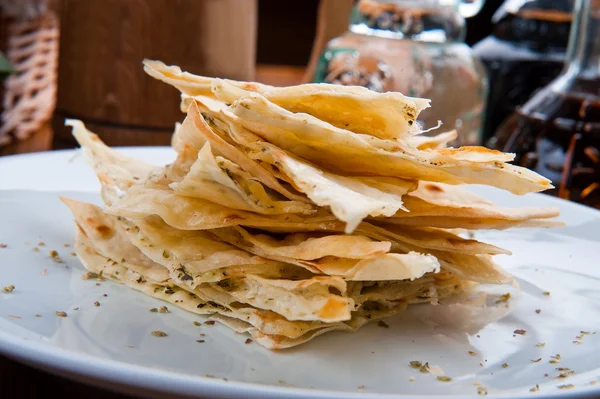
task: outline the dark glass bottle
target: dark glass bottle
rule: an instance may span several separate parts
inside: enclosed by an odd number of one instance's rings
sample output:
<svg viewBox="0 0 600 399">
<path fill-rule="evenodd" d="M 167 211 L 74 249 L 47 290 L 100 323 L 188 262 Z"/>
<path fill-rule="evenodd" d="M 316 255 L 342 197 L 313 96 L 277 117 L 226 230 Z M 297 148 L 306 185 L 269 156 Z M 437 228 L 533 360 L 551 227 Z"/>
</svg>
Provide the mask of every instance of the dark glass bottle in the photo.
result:
<svg viewBox="0 0 600 399">
<path fill-rule="evenodd" d="M 494 27 L 493 34 L 473 46 L 474 55 L 479 58 L 487 69 L 489 82 L 488 96 L 482 135 L 484 144 L 494 146 L 492 139 L 496 130 L 502 121 L 512 113 L 517 107 L 527 101 L 536 90 L 546 85 L 559 74 L 563 66 L 571 22 L 573 0 L 534 0 L 525 2 L 521 0 L 508 0 L 498 9 L 492 20 Z"/>
<path fill-rule="evenodd" d="M 551 179 L 556 188 L 550 193 L 588 205 L 600 208 L 600 0 L 577 0 L 575 4 L 572 27 L 569 40 L 566 63 L 560 75 L 537 93 L 502 124 L 498 130 L 496 148 L 516 154 L 515 163 L 521 164 Z"/>
</svg>

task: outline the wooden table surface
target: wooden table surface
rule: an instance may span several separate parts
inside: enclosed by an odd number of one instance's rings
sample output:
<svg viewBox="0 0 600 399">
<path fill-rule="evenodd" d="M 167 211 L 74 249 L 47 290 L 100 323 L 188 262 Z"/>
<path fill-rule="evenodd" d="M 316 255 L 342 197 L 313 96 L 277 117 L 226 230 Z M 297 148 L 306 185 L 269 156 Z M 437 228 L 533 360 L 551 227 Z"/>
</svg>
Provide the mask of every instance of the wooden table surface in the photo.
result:
<svg viewBox="0 0 600 399">
<path fill-rule="evenodd" d="M 104 398 L 108 397 L 118 399 L 131 397 L 78 383 L 43 372 L 0 355 L 0 398 L 36 398 L 48 395 L 50 393 L 64 398 L 81 397 L 88 399 Z M 256 81 L 267 84 L 283 86 L 300 83 L 304 74 L 304 68 L 281 66 L 259 65 L 256 72 Z M 10 144 L 6 146 L 0 147 L 0 156 L 40 152 L 52 150 L 52 133 L 49 123 L 27 140 Z"/>
</svg>

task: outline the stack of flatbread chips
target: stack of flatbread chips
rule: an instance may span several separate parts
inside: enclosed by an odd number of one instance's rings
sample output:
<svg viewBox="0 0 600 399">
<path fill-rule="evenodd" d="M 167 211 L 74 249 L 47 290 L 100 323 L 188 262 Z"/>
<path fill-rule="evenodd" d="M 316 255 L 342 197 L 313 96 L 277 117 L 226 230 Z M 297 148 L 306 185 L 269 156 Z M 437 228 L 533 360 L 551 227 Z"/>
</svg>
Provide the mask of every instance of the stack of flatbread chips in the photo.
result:
<svg viewBox="0 0 600 399">
<path fill-rule="evenodd" d="M 144 61 L 145 72 L 181 91 L 181 109 L 186 115 L 182 123 L 177 123 L 172 142 L 177 158 L 168 165 L 150 165 L 109 148 L 79 120 L 67 120 L 101 182 L 103 207 L 64 198 L 76 221 L 76 252 L 87 269 L 151 296 L 219 321 L 270 349 L 289 348 L 332 330 L 354 331 L 369 322 L 396 314 L 411 304 L 423 303 L 438 304 L 440 300 L 469 290 L 475 284 L 511 284 L 512 278 L 491 259 L 510 251 L 457 234 L 466 230 L 557 226 L 558 210 L 546 208 L 503 209 L 459 186 L 484 183 L 520 195 L 552 188 L 550 182 L 532 171 L 510 164 L 513 155 L 478 147 L 446 148 L 456 132 L 425 136 L 416 121 L 421 111 L 429 107 L 429 101 L 396 93 L 377 93 L 364 88 L 316 84 L 281 87 L 196 76 L 156 61 Z"/>
</svg>

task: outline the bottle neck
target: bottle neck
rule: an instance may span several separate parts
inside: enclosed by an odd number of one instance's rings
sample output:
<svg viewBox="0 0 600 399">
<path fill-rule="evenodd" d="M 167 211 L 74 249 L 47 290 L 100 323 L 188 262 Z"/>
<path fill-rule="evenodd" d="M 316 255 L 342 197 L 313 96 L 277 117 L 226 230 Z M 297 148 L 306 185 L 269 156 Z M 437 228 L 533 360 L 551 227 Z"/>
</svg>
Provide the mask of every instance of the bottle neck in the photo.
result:
<svg viewBox="0 0 600 399">
<path fill-rule="evenodd" d="M 465 19 L 458 13 L 457 0 L 359 0 L 351 13 L 349 29 L 352 33 L 397 39 L 405 39 L 418 41 L 439 43 L 460 41 L 464 40 L 465 32 Z"/>
<path fill-rule="evenodd" d="M 600 77 L 600 1 L 596 0 L 578 0 L 575 10 L 574 17 L 573 26 L 569 40 L 567 55 L 568 68 L 576 70 L 578 74 L 583 75 L 589 78 L 596 78 Z"/>
<path fill-rule="evenodd" d="M 563 72 L 552 87 L 561 91 L 572 91 L 600 96 L 598 90 L 600 79 L 600 0 L 577 0 L 574 7 L 573 16 L 573 22 L 571 28 L 566 56 L 566 62 Z M 596 84 L 589 83 L 596 82 Z"/>
</svg>

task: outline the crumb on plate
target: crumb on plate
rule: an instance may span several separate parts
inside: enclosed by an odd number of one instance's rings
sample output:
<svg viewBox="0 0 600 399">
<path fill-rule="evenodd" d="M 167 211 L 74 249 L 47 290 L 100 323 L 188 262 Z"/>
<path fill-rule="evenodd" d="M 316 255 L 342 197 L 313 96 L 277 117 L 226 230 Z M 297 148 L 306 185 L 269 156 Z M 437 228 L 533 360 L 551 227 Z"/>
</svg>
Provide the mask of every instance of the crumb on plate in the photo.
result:
<svg viewBox="0 0 600 399">
<path fill-rule="evenodd" d="M 508 293 L 501 295 L 496 301 L 495 303 L 498 304 L 506 302 L 511 298 L 511 294 L 509 293 Z"/>
<path fill-rule="evenodd" d="M 530 391 L 531 392 L 535 392 L 539 391 L 539 386 L 537 383 L 536 386 L 531 388 Z"/>
<path fill-rule="evenodd" d="M 51 258 L 53 262 L 60 264 L 64 264 L 64 262 L 60 257 L 57 251 L 53 250 L 52 249 L 49 253 L 49 255 Z M 65 265 L 66 269 L 67 268 L 69 267 Z"/>
<path fill-rule="evenodd" d="M 377 324 L 379 327 L 388 328 L 389 328 L 389 325 L 383 321 L 381 320 L 379 320 Z"/>
<path fill-rule="evenodd" d="M 422 366 L 422 362 L 418 361 L 410 361 L 409 363 L 410 367 L 417 369 L 421 368 Z"/>
<path fill-rule="evenodd" d="M 563 384 L 565 385 L 561 385 L 557 386 L 557 388 L 562 389 L 571 389 L 575 387 L 573 384 Z"/>
<path fill-rule="evenodd" d="M 11 284 L 11 285 L 3 287 L 3 291 L 7 293 L 13 292 L 15 288 L 15 286 Z"/>
</svg>

